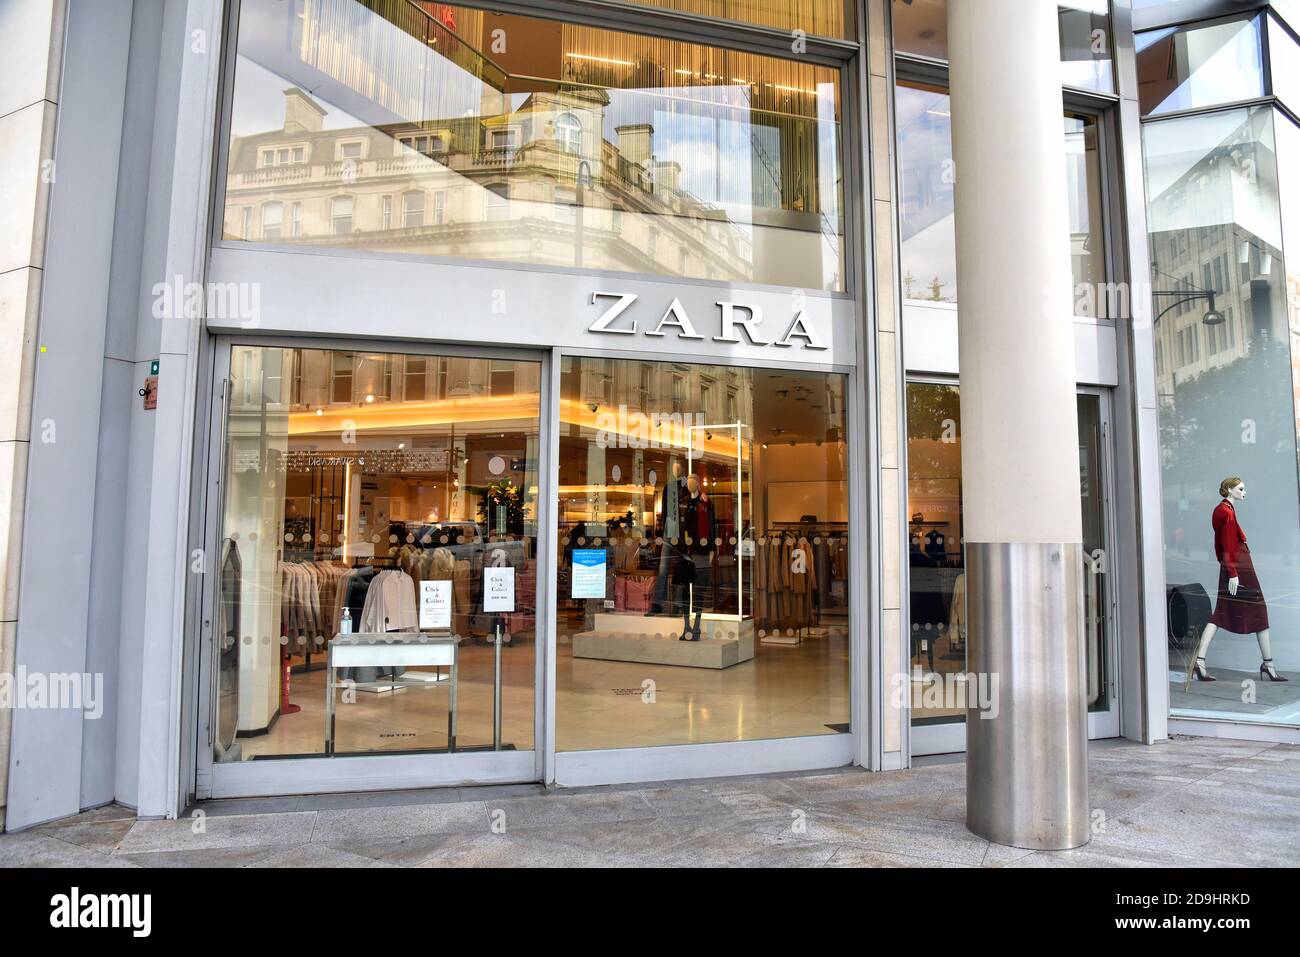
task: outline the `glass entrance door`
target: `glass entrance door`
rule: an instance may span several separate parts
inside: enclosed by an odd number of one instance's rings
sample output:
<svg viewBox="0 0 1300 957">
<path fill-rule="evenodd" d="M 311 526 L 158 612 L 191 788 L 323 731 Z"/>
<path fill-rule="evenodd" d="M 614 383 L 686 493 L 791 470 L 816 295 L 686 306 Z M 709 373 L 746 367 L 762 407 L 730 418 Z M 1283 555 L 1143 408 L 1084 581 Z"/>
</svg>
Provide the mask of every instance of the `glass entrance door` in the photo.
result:
<svg viewBox="0 0 1300 957">
<path fill-rule="evenodd" d="M 908 429 L 909 602 L 911 666 L 905 679 L 911 690 L 911 739 L 913 755 L 965 750 L 966 686 L 966 633 L 959 386 L 949 382 L 917 382 L 907 385 Z M 1090 737 L 1114 737 L 1119 733 L 1113 678 L 1113 594 L 1109 582 L 1111 528 L 1107 447 L 1109 436 L 1107 395 L 1099 390 L 1080 390 L 1077 398 L 1081 511 L 1082 519 L 1087 692 Z"/>
<path fill-rule="evenodd" d="M 270 794 L 314 788 L 329 776 L 320 766 L 354 759 L 425 755 L 531 754 L 535 749 L 538 652 L 537 601 L 542 362 L 520 358 L 235 344 L 228 348 L 223 417 L 214 426 L 214 466 L 221 492 L 210 527 L 217 543 L 211 626 L 206 637 L 210 733 L 202 744 L 211 767 L 212 794 L 246 791 L 250 764 L 276 768 L 256 774 Z M 531 758 L 512 762 L 506 776 L 533 777 Z M 384 766 L 369 764 L 377 788 L 384 786 Z M 347 666 L 330 669 L 331 653 L 350 656 Z"/>
<path fill-rule="evenodd" d="M 827 373 L 566 355 L 560 369 L 556 598 L 556 770 L 560 784 L 698 775 L 704 764 L 721 769 L 719 751 L 686 753 L 698 745 L 736 745 L 744 767 L 761 767 L 757 740 L 790 742 L 762 750 L 786 762 L 829 767 L 850 760 L 850 609 L 848 457 L 845 375 Z"/>
<path fill-rule="evenodd" d="M 1109 426 L 1106 414 L 1106 396 L 1097 390 L 1079 393 L 1077 400 L 1081 500 L 1083 539 L 1085 637 L 1087 656 L 1087 696 L 1091 737 L 1111 737 L 1119 735 L 1118 710 L 1115 706 L 1111 642 L 1113 631 L 1113 598 L 1110 575 L 1109 487 L 1106 470 L 1105 444 L 1109 437 Z"/>
</svg>

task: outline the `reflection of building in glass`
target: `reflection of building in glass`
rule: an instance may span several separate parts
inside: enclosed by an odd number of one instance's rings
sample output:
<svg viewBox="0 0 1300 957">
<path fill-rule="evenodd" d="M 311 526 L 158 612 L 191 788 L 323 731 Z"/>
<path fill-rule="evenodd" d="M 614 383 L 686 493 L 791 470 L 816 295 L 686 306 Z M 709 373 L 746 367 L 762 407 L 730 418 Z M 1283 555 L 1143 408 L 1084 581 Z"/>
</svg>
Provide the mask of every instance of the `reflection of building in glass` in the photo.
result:
<svg viewBox="0 0 1300 957">
<path fill-rule="evenodd" d="M 298 88 L 285 91 L 285 123 L 282 130 L 236 138 L 231 147 L 224 233 L 230 238 L 324 246 L 359 245 L 374 250 L 476 259 L 517 258 L 554 265 L 582 265 L 635 272 L 669 271 L 684 276 L 753 278 L 751 239 L 718 208 L 696 201 L 679 185 L 680 164 L 654 160 L 649 151 L 655 130 L 643 124 L 617 128 L 617 145 L 599 139 L 598 153 L 583 153 L 587 130 L 600 130 L 607 98 L 601 90 L 561 96 L 534 94 L 509 116 L 460 118 L 378 128 L 321 129 L 325 111 Z"/>
<path fill-rule="evenodd" d="M 839 193 L 836 73 L 823 67 L 607 31 L 431 4 L 403 7 L 404 23 L 356 13 L 354 0 L 317 0 L 274 30 L 249 28 L 237 74 L 224 222 L 226 239 L 327 246 L 346 245 L 391 252 L 842 288 Z M 282 127 L 265 130 L 270 76 L 284 96 Z M 283 47 L 266 38 L 289 33 Z"/>
<path fill-rule="evenodd" d="M 1242 508 L 1243 522 L 1249 521 L 1249 553 L 1277 635 L 1293 634 L 1299 619 L 1292 599 L 1300 537 L 1292 350 L 1282 238 L 1285 221 L 1278 174 L 1287 168 L 1276 146 L 1285 119 L 1271 107 L 1254 107 L 1160 120 L 1144 127 L 1149 200 L 1156 380 L 1159 403 L 1167 586 L 1183 601 L 1223 602 L 1219 582 L 1223 569 L 1211 524 L 1211 513 L 1220 503 L 1220 482 L 1229 475 L 1243 478 L 1249 496 Z M 1267 635 L 1257 649 L 1241 642 L 1215 642 L 1209 668 L 1249 671 L 1270 653 L 1285 656 L 1285 646 L 1269 651 Z M 1202 708 L 1194 691 L 1177 697 L 1181 707 Z M 1170 668 L 1187 667 L 1175 653 Z"/>
<path fill-rule="evenodd" d="M 1287 310 L 1282 282 L 1282 253 L 1276 244 L 1279 227 L 1276 188 L 1271 172 L 1277 161 L 1267 137 L 1268 113 L 1240 114 L 1244 122 L 1217 146 L 1204 151 L 1197 162 L 1151 200 L 1153 287 L 1163 292 L 1214 293 L 1214 311 L 1221 315 L 1222 322 L 1205 323 L 1212 309 L 1206 298 L 1156 297 L 1155 316 L 1168 309 L 1156 324 L 1157 393 L 1172 400 L 1176 388 L 1199 374 L 1236 362 L 1268 346 L 1285 348 L 1288 336 Z"/>
<path fill-rule="evenodd" d="M 895 88 L 898 153 L 902 289 L 905 300 L 955 304 L 957 292 L 954 212 L 955 166 L 952 159 L 950 98 L 945 88 L 913 82 L 899 82 Z M 1099 286 L 1105 281 L 1105 246 L 1102 235 L 1102 186 L 1096 117 L 1067 113 L 1064 117 L 1064 134 L 1067 208 L 1069 216 L 1074 309 L 1076 315 L 1098 317 Z M 1115 318 L 1102 311 L 1100 318 Z"/>
</svg>

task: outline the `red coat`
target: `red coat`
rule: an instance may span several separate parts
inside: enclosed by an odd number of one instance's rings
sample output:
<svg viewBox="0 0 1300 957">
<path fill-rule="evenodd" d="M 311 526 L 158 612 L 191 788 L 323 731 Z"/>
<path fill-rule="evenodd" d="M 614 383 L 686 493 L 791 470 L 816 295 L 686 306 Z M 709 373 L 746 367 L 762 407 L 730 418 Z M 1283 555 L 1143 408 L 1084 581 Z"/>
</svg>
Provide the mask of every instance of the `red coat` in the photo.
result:
<svg viewBox="0 0 1300 957">
<path fill-rule="evenodd" d="M 1210 621 L 1221 629 L 1241 634 L 1255 633 L 1269 627 L 1267 608 L 1253 564 L 1245 536 L 1237 520 L 1234 507 L 1225 499 L 1214 510 L 1212 517 L 1216 555 L 1220 563 L 1219 587 L 1214 610 Z M 1228 588 L 1229 578 L 1239 579 L 1237 594 L 1232 596 Z"/>
<path fill-rule="evenodd" d="M 1247 539 L 1237 521 L 1234 507 L 1225 498 L 1214 510 L 1212 516 L 1212 526 L 1214 531 L 1216 556 L 1219 562 L 1227 568 L 1230 577 L 1238 577 L 1238 558 Z"/>
</svg>

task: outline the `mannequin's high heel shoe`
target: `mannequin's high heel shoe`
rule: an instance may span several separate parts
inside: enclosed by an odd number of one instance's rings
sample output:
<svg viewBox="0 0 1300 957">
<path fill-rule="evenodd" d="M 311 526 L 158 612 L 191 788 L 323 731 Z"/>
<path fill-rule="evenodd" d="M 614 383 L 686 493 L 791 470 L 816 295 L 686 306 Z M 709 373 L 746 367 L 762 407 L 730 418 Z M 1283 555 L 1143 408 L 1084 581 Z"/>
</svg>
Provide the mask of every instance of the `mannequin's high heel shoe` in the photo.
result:
<svg viewBox="0 0 1300 957">
<path fill-rule="evenodd" d="M 1200 681 L 1212 682 L 1218 679 L 1209 674 L 1205 664 L 1205 659 L 1202 657 L 1196 657 L 1193 671 L 1193 676 Z"/>
<path fill-rule="evenodd" d="M 684 614 L 682 634 L 679 636 L 679 640 L 684 641 L 688 641 L 692 640 L 691 633 L 690 620 L 689 611 Z"/>
<path fill-rule="evenodd" d="M 701 639 L 701 625 L 702 611 L 697 611 L 696 613 L 694 625 L 692 631 L 693 636 L 691 640 L 698 641 Z"/>
<path fill-rule="evenodd" d="M 1287 682 L 1289 679 L 1279 674 L 1273 665 L 1273 659 L 1263 659 L 1260 668 L 1260 676 L 1274 682 Z"/>
</svg>

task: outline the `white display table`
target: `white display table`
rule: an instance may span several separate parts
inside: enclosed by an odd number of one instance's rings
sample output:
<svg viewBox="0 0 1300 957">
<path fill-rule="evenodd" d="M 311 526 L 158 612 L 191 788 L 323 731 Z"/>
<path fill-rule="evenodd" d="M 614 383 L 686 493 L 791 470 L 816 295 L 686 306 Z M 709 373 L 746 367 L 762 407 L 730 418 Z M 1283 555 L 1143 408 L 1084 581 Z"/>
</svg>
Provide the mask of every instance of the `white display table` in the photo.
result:
<svg viewBox="0 0 1300 957">
<path fill-rule="evenodd" d="M 456 745 L 457 664 L 459 639 L 455 636 L 437 636 L 413 632 L 399 633 L 363 633 L 337 636 L 329 642 L 326 682 L 325 754 L 334 754 L 335 724 L 335 690 L 342 686 L 335 682 L 336 669 L 345 667 L 442 666 L 449 668 L 448 739 L 448 751 L 454 753 Z"/>
</svg>

